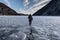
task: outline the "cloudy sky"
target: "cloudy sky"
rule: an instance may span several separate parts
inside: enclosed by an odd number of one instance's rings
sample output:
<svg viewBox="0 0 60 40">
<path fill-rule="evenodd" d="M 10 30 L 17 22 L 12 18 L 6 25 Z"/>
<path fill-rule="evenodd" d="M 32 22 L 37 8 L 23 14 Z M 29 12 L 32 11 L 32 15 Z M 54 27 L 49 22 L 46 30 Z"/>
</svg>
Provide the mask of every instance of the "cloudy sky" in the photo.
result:
<svg viewBox="0 0 60 40">
<path fill-rule="evenodd" d="M 16 12 L 20 13 L 29 14 L 33 14 L 34 13 L 49 3 L 51 0 L 0 0 L 0 2 L 4 3 L 5 4 L 16 11 Z"/>
</svg>

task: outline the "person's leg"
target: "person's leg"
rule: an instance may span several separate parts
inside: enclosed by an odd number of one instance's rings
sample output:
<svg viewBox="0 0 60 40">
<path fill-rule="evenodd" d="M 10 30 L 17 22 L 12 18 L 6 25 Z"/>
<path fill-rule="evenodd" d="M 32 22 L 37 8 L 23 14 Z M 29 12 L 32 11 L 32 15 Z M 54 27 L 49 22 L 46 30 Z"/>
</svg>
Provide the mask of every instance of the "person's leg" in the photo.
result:
<svg viewBox="0 0 60 40">
<path fill-rule="evenodd" d="M 33 20 L 29 21 L 29 25 L 31 26 L 32 22 L 32 21 Z"/>
<path fill-rule="evenodd" d="M 29 20 L 29 24 L 30 26 L 30 22 Z"/>
<path fill-rule="evenodd" d="M 29 21 L 29 25 L 31 25 L 31 21 Z"/>
</svg>

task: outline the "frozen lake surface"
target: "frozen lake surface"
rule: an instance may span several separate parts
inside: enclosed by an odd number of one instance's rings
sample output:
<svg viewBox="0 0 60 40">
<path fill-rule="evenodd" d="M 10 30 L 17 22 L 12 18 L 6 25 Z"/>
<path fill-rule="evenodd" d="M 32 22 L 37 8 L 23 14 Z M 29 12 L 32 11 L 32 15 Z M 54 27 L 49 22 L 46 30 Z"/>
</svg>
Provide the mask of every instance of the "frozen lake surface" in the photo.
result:
<svg viewBox="0 0 60 40">
<path fill-rule="evenodd" d="M 60 40 L 60 17 L 58 15 L 57 17 L 55 16 L 51 17 L 53 16 L 33 16 L 33 19 L 32 26 L 29 26 L 28 23 L 28 17 L 26 16 L 0 16 L 0 40 L 30 40 L 28 39 L 33 40 Z M 30 35 L 31 31 L 32 29 L 32 35 Z"/>
</svg>

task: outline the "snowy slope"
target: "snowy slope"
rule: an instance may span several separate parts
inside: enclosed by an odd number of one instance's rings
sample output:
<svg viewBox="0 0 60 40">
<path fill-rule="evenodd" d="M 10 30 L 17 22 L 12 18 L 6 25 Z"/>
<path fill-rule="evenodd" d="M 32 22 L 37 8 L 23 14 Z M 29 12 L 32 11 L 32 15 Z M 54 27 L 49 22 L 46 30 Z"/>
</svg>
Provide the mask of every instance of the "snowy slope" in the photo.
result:
<svg viewBox="0 0 60 40">
<path fill-rule="evenodd" d="M 46 16 L 33 16 L 33 21 L 32 26 L 30 26 L 28 25 L 28 21 L 27 16 L 0 16 L 0 40 L 29 40 L 27 39 L 36 40 L 60 40 L 60 17 L 57 17 L 53 16 L 55 17 L 49 16 L 50 17 Z M 32 35 L 30 35 L 31 31 L 32 29 Z"/>
</svg>

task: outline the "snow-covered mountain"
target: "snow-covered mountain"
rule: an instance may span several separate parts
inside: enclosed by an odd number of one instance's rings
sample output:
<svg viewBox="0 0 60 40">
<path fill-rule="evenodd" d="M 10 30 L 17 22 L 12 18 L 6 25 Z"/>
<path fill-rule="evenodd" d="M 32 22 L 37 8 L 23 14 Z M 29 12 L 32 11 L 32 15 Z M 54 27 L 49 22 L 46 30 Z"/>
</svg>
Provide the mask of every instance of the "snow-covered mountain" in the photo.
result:
<svg viewBox="0 0 60 40">
<path fill-rule="evenodd" d="M 60 16 L 60 0 L 51 0 L 49 4 L 48 4 L 44 7 L 36 12 L 34 15 L 40 15 L 43 16 L 41 15 L 50 16 Z"/>
</svg>

